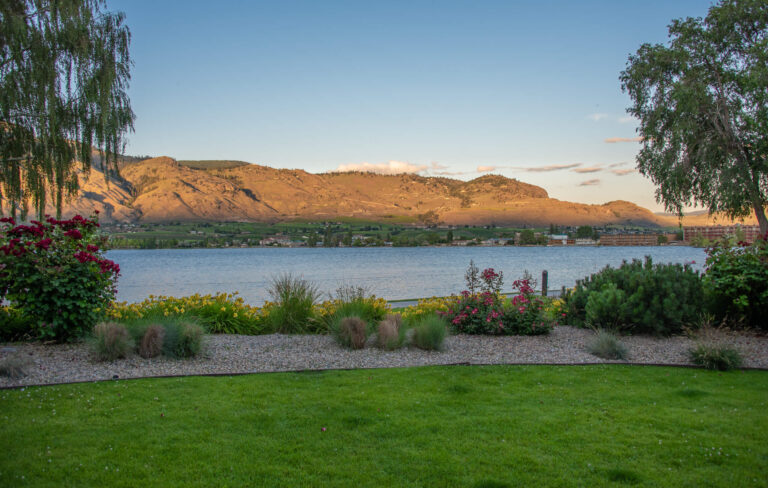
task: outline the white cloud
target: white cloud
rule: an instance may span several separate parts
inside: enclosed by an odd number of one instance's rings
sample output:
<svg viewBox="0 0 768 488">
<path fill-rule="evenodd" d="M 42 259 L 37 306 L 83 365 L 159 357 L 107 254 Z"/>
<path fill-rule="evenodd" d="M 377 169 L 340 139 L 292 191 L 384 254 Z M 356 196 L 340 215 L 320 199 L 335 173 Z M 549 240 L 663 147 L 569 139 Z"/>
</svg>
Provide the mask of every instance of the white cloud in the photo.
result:
<svg viewBox="0 0 768 488">
<path fill-rule="evenodd" d="M 364 162 L 358 163 L 342 164 L 338 166 L 335 171 L 340 172 L 348 172 L 357 171 L 374 173 L 390 175 L 406 173 L 419 173 L 428 169 L 428 165 L 415 165 L 407 162 L 397 161 L 389 161 L 385 163 L 372 163 Z M 433 167 L 437 168 L 437 163 L 433 163 Z"/>
<path fill-rule="evenodd" d="M 603 141 L 606 143 L 612 143 L 633 142 L 641 142 L 643 141 L 643 137 L 626 138 L 622 137 L 611 137 L 613 138 L 608 138 Z"/>
<path fill-rule="evenodd" d="M 597 185 L 599 184 L 601 180 L 599 179 L 590 179 L 592 180 L 587 180 L 580 183 L 579 184 L 578 186 L 592 186 Z"/>
<path fill-rule="evenodd" d="M 533 167 L 521 168 L 524 170 L 530 172 L 545 172 L 562 170 L 574 168 L 581 166 L 581 163 L 569 163 L 565 164 L 555 164 L 544 166 Z"/>
<path fill-rule="evenodd" d="M 632 123 L 637 121 L 636 117 L 630 116 L 625 116 L 618 118 L 617 121 L 622 124 Z"/>
<path fill-rule="evenodd" d="M 593 166 L 589 167 L 584 167 L 573 169 L 572 170 L 573 172 L 582 173 L 592 173 L 600 171 L 604 169 L 600 166 Z"/>
<path fill-rule="evenodd" d="M 635 172 L 635 168 L 630 168 L 632 169 L 614 169 L 610 171 L 618 176 L 622 176 L 630 174 Z"/>
<path fill-rule="evenodd" d="M 626 162 L 618 162 L 620 163 L 615 163 L 608 165 L 608 168 L 614 168 L 624 166 L 630 163 Z"/>
<path fill-rule="evenodd" d="M 608 118 L 609 115 L 605 113 L 593 113 L 588 116 L 588 118 L 596 122 L 597 122 L 603 119 Z"/>
<path fill-rule="evenodd" d="M 430 169 L 433 170 L 444 170 L 448 169 L 448 166 L 440 164 L 440 163 L 434 161 L 430 163 Z"/>
<path fill-rule="evenodd" d="M 484 166 L 480 165 L 482 166 L 477 166 L 477 172 L 489 172 L 494 171 L 499 168 L 496 166 Z"/>
</svg>

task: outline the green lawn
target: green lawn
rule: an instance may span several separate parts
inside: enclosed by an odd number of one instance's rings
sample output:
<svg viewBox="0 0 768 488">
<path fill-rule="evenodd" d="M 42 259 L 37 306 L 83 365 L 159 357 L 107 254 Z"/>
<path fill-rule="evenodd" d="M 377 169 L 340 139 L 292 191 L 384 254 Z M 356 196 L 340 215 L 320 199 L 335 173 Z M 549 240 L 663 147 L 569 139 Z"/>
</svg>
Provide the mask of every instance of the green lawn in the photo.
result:
<svg viewBox="0 0 768 488">
<path fill-rule="evenodd" d="M 715 372 L 693 369 L 602 365 L 583 367 L 529 366 L 445 367 L 268 374 L 231 377 L 197 377 L 121 381 L 0 391 L 0 438 L 4 443 L 0 464 L 0 486 L 374 486 L 734 486 L 768 486 L 768 373 L 760 371 Z"/>
</svg>

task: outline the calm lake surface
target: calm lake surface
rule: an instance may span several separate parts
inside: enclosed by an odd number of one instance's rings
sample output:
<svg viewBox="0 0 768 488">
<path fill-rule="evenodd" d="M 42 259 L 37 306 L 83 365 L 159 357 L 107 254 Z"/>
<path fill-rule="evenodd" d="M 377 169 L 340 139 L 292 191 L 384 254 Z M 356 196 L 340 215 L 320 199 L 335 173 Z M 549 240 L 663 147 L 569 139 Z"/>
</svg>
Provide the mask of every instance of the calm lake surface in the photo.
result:
<svg viewBox="0 0 768 488">
<path fill-rule="evenodd" d="M 576 281 L 609 265 L 618 266 L 623 261 L 650 255 L 655 263 L 694 263 L 694 268 L 702 271 L 706 255 L 703 249 L 681 246 L 644 247 L 505 247 L 340 248 L 255 248 L 233 249 L 139 250 L 113 250 L 106 254 L 120 265 L 122 274 L 118 282 L 118 301 L 142 301 L 150 295 L 187 296 L 195 293 L 238 292 L 250 305 L 260 305 L 269 298 L 267 290 L 271 277 L 287 271 L 316 283 L 324 293 L 332 292 L 340 285 L 346 284 L 366 287 L 377 296 L 392 300 L 397 299 L 451 295 L 464 289 L 464 273 L 471 259 L 481 270 L 488 267 L 503 271 L 505 279 L 504 291 L 511 291 L 511 283 L 527 270 L 540 281 L 542 270 L 548 270 L 550 290 L 574 286 Z"/>
</svg>

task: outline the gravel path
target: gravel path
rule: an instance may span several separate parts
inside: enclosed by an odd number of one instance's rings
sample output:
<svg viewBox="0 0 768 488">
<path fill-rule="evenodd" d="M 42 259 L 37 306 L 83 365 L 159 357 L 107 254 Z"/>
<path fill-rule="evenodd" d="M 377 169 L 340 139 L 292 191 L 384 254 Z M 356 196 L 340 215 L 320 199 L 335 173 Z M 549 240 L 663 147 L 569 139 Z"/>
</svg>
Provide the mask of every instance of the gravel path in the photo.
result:
<svg viewBox="0 0 768 488">
<path fill-rule="evenodd" d="M 26 363 L 26 377 L 16 379 L 0 376 L 0 387 L 100 380 L 158 376 L 265 372 L 318 369 L 380 368 L 464 363 L 475 364 L 523 364 L 528 363 L 577 364 L 623 362 L 602 360 L 586 352 L 586 346 L 594 332 L 561 325 L 548 335 L 529 337 L 507 336 L 500 337 L 460 335 L 447 337 L 443 352 L 424 351 L 410 347 L 388 352 L 371 347 L 361 350 L 352 351 L 340 348 L 330 336 L 290 335 L 275 334 L 258 336 L 216 335 L 207 338 L 206 351 L 200 358 L 188 360 L 146 359 L 136 356 L 108 363 L 93 362 L 86 344 L 45 345 L 34 343 L 0 345 L 0 362 L 13 355 Z M 621 338 L 629 350 L 628 363 L 684 365 L 690 364 L 686 352 L 695 342 L 685 337 L 659 338 L 637 336 Z M 768 368 L 768 337 L 730 334 L 720 338 L 738 349 L 744 357 L 745 367 Z"/>
</svg>

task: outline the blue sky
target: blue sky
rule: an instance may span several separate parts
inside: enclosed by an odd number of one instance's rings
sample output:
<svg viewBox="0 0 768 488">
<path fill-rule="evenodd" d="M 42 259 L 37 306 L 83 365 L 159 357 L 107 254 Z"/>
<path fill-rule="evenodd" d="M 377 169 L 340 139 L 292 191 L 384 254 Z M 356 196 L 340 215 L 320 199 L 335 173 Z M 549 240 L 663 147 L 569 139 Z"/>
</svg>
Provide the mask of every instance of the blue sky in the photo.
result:
<svg viewBox="0 0 768 488">
<path fill-rule="evenodd" d="M 135 155 L 166 155 L 179 159 L 234 159 L 281 168 L 300 168 L 312 172 L 360 168 L 394 171 L 403 170 L 468 179 L 492 172 L 544 187 L 553 198 L 589 203 L 625 199 L 658 211 L 652 183 L 633 171 L 638 142 L 605 142 L 636 137 L 636 123 L 624 113 L 630 99 L 622 93 L 618 77 L 628 58 L 644 42 L 666 42 L 668 24 L 674 18 L 705 15 L 712 2 L 699 0 L 649 1 L 376 1 L 168 1 L 108 0 L 108 9 L 124 11 L 133 36 L 131 51 L 135 63 L 129 92 L 137 119 L 126 152 Z"/>
</svg>

